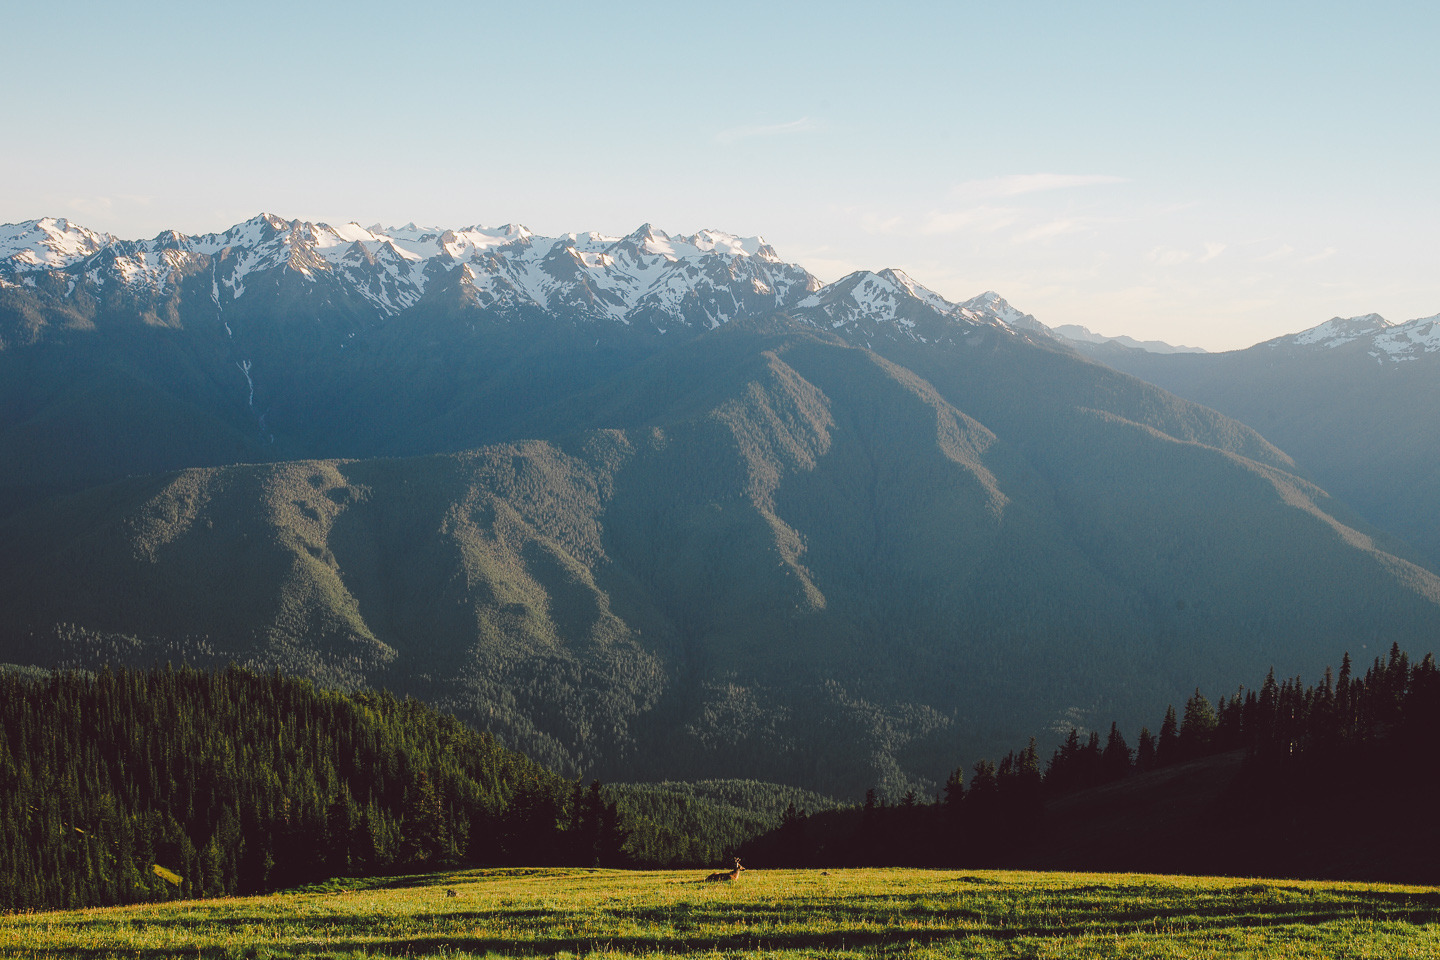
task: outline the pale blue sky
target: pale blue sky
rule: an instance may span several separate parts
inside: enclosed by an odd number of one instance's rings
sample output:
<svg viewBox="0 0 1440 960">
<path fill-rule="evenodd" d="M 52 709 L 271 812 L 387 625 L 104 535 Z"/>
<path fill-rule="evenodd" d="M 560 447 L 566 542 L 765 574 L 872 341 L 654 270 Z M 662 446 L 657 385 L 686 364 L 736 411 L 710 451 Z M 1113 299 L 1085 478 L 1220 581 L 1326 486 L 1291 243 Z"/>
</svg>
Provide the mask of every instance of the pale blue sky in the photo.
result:
<svg viewBox="0 0 1440 960">
<path fill-rule="evenodd" d="M 593 230 L 623 235 L 645 220 L 675 234 L 711 227 L 765 239 L 828 281 L 856 268 L 900 267 L 952 300 L 993 288 L 1043 321 L 1224 350 L 1343 316 L 1376 310 L 1395 322 L 1440 312 L 1440 79 L 1432 48 L 1440 32 L 1440 15 L 1416 4 L 1258 3 L 960 3 L 650 4 L 474 2 L 416 9 L 398 4 L 0 3 L 0 52 L 7 80 L 0 171 L 0 223 L 58 215 L 128 238 L 219 230 L 262 210 L 311 220 L 458 225 L 520 222 L 543 234 Z"/>
</svg>

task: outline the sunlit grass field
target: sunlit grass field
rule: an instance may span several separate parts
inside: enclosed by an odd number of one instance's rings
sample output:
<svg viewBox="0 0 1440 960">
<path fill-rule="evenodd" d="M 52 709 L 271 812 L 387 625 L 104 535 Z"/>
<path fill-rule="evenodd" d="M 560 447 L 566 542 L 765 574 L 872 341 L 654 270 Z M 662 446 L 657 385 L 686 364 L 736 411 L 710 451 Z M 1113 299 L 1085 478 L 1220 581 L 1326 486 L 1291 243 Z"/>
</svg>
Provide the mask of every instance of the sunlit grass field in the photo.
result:
<svg viewBox="0 0 1440 960">
<path fill-rule="evenodd" d="M 279 895 L 0 917 L 0 957 L 445 957 L 889 957 L 1440 958 L 1440 888 L 1346 883 L 1088 874 L 891 869 L 813 871 L 749 870 L 735 882 L 703 882 L 704 871 L 641 872 L 563 869 L 506 869 L 339 883 Z"/>
</svg>

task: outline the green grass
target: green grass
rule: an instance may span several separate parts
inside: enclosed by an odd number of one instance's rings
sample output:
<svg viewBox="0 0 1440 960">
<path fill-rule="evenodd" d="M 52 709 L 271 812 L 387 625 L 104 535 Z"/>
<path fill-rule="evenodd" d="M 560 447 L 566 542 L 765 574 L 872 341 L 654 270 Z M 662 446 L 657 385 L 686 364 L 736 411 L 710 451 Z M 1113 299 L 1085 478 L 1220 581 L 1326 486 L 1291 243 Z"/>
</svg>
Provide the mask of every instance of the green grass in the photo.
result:
<svg viewBox="0 0 1440 960">
<path fill-rule="evenodd" d="M 1348 883 L 1094 874 L 891 869 L 815 871 L 751 870 L 734 883 L 695 883 L 704 872 L 510 869 L 410 877 L 378 882 L 337 882 L 272 896 L 0 917 L 0 957 L 535 957 L 764 956 L 885 957 L 1440 958 L 1440 888 Z"/>
</svg>

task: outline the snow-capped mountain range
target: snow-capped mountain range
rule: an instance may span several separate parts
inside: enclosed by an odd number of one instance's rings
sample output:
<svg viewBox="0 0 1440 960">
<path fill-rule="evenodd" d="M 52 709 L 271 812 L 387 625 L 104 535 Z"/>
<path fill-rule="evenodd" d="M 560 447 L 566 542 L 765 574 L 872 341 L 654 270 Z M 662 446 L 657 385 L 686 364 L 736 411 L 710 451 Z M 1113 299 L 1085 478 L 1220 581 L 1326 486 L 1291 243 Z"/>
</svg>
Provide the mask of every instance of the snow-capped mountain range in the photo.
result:
<svg viewBox="0 0 1440 960">
<path fill-rule="evenodd" d="M 855 272 L 827 286 L 799 265 L 785 262 L 761 237 L 742 237 L 714 230 L 673 236 L 645 224 L 624 238 L 587 233 L 542 238 L 522 226 L 441 228 L 328 225 L 261 214 L 220 233 L 190 236 L 169 230 L 148 241 L 126 241 L 63 219 L 47 218 L 0 226 L 0 286 L 40 288 L 42 276 L 63 281 L 59 296 L 92 295 L 114 283 L 138 299 L 164 299 L 186 280 L 201 276 L 217 310 L 237 301 L 257 283 L 299 283 L 328 303 L 340 299 L 384 318 L 430 302 L 476 308 L 503 318 L 562 311 L 573 317 L 647 327 L 662 335 L 677 325 L 706 330 L 740 317 L 786 311 L 824 327 L 868 339 L 881 334 L 927 341 L 961 336 L 980 326 L 1049 338 L 1081 348 L 1107 341 L 1156 353 L 1191 352 L 1191 348 L 1098 335 L 1079 327 L 1050 328 L 990 291 L 956 304 L 895 269 Z M 1333 319 L 1305 331 L 1267 341 L 1262 347 L 1361 348 L 1378 361 L 1406 361 L 1440 350 L 1440 315 L 1392 325 L 1377 314 Z"/>
<path fill-rule="evenodd" d="M 1348 318 L 1337 317 L 1297 334 L 1287 335 L 1267 342 L 1262 346 L 1273 347 L 1299 346 L 1330 350 L 1346 347 L 1362 350 L 1378 362 L 1415 360 L 1423 355 L 1440 351 L 1440 314 L 1396 324 L 1388 322 L 1378 314 L 1372 313 Z"/>
<path fill-rule="evenodd" d="M 784 263 L 764 241 L 705 230 L 691 236 L 670 236 L 645 224 L 627 237 L 607 237 L 592 233 L 544 238 L 516 225 L 446 229 L 316 224 L 261 214 L 222 233 L 190 236 L 168 231 L 149 241 L 123 241 L 62 219 L 49 218 L 0 227 L 0 284 L 36 286 L 36 273 L 60 272 L 71 280 L 100 288 L 115 281 L 135 292 L 163 294 L 191 273 L 210 272 L 212 300 L 220 306 L 240 299 L 257 278 L 281 268 L 318 286 L 341 288 L 383 316 L 397 314 L 443 289 L 478 307 L 504 312 L 531 308 L 552 311 L 568 306 L 583 315 L 628 323 L 642 317 L 696 320 L 712 327 L 754 308 L 783 309 L 821 286 L 802 268 Z"/>
<path fill-rule="evenodd" d="M 990 291 L 962 303 L 952 303 L 897 270 L 861 271 L 826 286 L 799 265 L 785 263 L 763 239 L 708 230 L 673 236 L 645 224 L 624 238 L 588 233 L 543 238 L 518 225 L 454 229 L 344 225 L 338 227 L 262 214 L 222 232 L 189 237 L 170 230 L 148 241 L 125 241 L 62 219 L 48 218 L 0 227 L 0 286 L 41 288 L 45 276 L 64 281 L 59 297 L 93 294 L 114 284 L 137 298 L 163 298 L 197 279 L 218 310 L 235 303 L 258 284 L 297 283 L 330 302 L 343 298 L 384 318 L 430 302 L 469 306 L 506 318 L 540 312 L 651 327 L 661 335 L 677 324 L 704 330 L 740 317 L 787 311 L 825 327 L 868 335 L 882 330 L 923 340 L 954 335 L 978 326 L 1043 333 L 1046 328 Z"/>
</svg>

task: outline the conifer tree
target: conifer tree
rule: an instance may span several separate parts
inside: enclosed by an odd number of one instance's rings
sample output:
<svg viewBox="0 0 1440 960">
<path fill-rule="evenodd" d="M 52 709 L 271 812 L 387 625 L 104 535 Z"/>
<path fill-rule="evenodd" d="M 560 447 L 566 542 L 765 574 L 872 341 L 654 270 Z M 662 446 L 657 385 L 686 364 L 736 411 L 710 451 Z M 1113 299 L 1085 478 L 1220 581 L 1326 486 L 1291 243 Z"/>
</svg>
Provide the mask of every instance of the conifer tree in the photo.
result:
<svg viewBox="0 0 1440 960">
<path fill-rule="evenodd" d="M 1112 781 L 1124 778 L 1132 770 L 1132 756 L 1130 748 L 1119 731 L 1117 723 L 1113 721 L 1102 756 L 1104 779 Z"/>
<path fill-rule="evenodd" d="M 1156 765 L 1156 746 L 1155 739 L 1150 732 L 1147 727 L 1142 727 L 1138 739 L 1135 762 L 1135 769 L 1140 772 L 1148 771 Z"/>
<path fill-rule="evenodd" d="M 1197 688 L 1186 704 L 1184 716 L 1179 734 L 1181 756 L 1188 759 L 1205 755 L 1211 748 L 1217 724 L 1216 714 L 1208 699 Z"/>
<path fill-rule="evenodd" d="M 1166 714 L 1161 726 L 1156 749 L 1156 760 L 1158 765 L 1165 765 L 1173 763 L 1178 759 L 1179 749 L 1178 722 L 1173 704 L 1167 708 Z"/>
<path fill-rule="evenodd" d="M 962 806 L 965 792 L 964 785 L 963 768 L 957 767 L 949 774 L 945 783 L 943 797 L 943 808 L 952 815 L 957 815 Z"/>
</svg>

